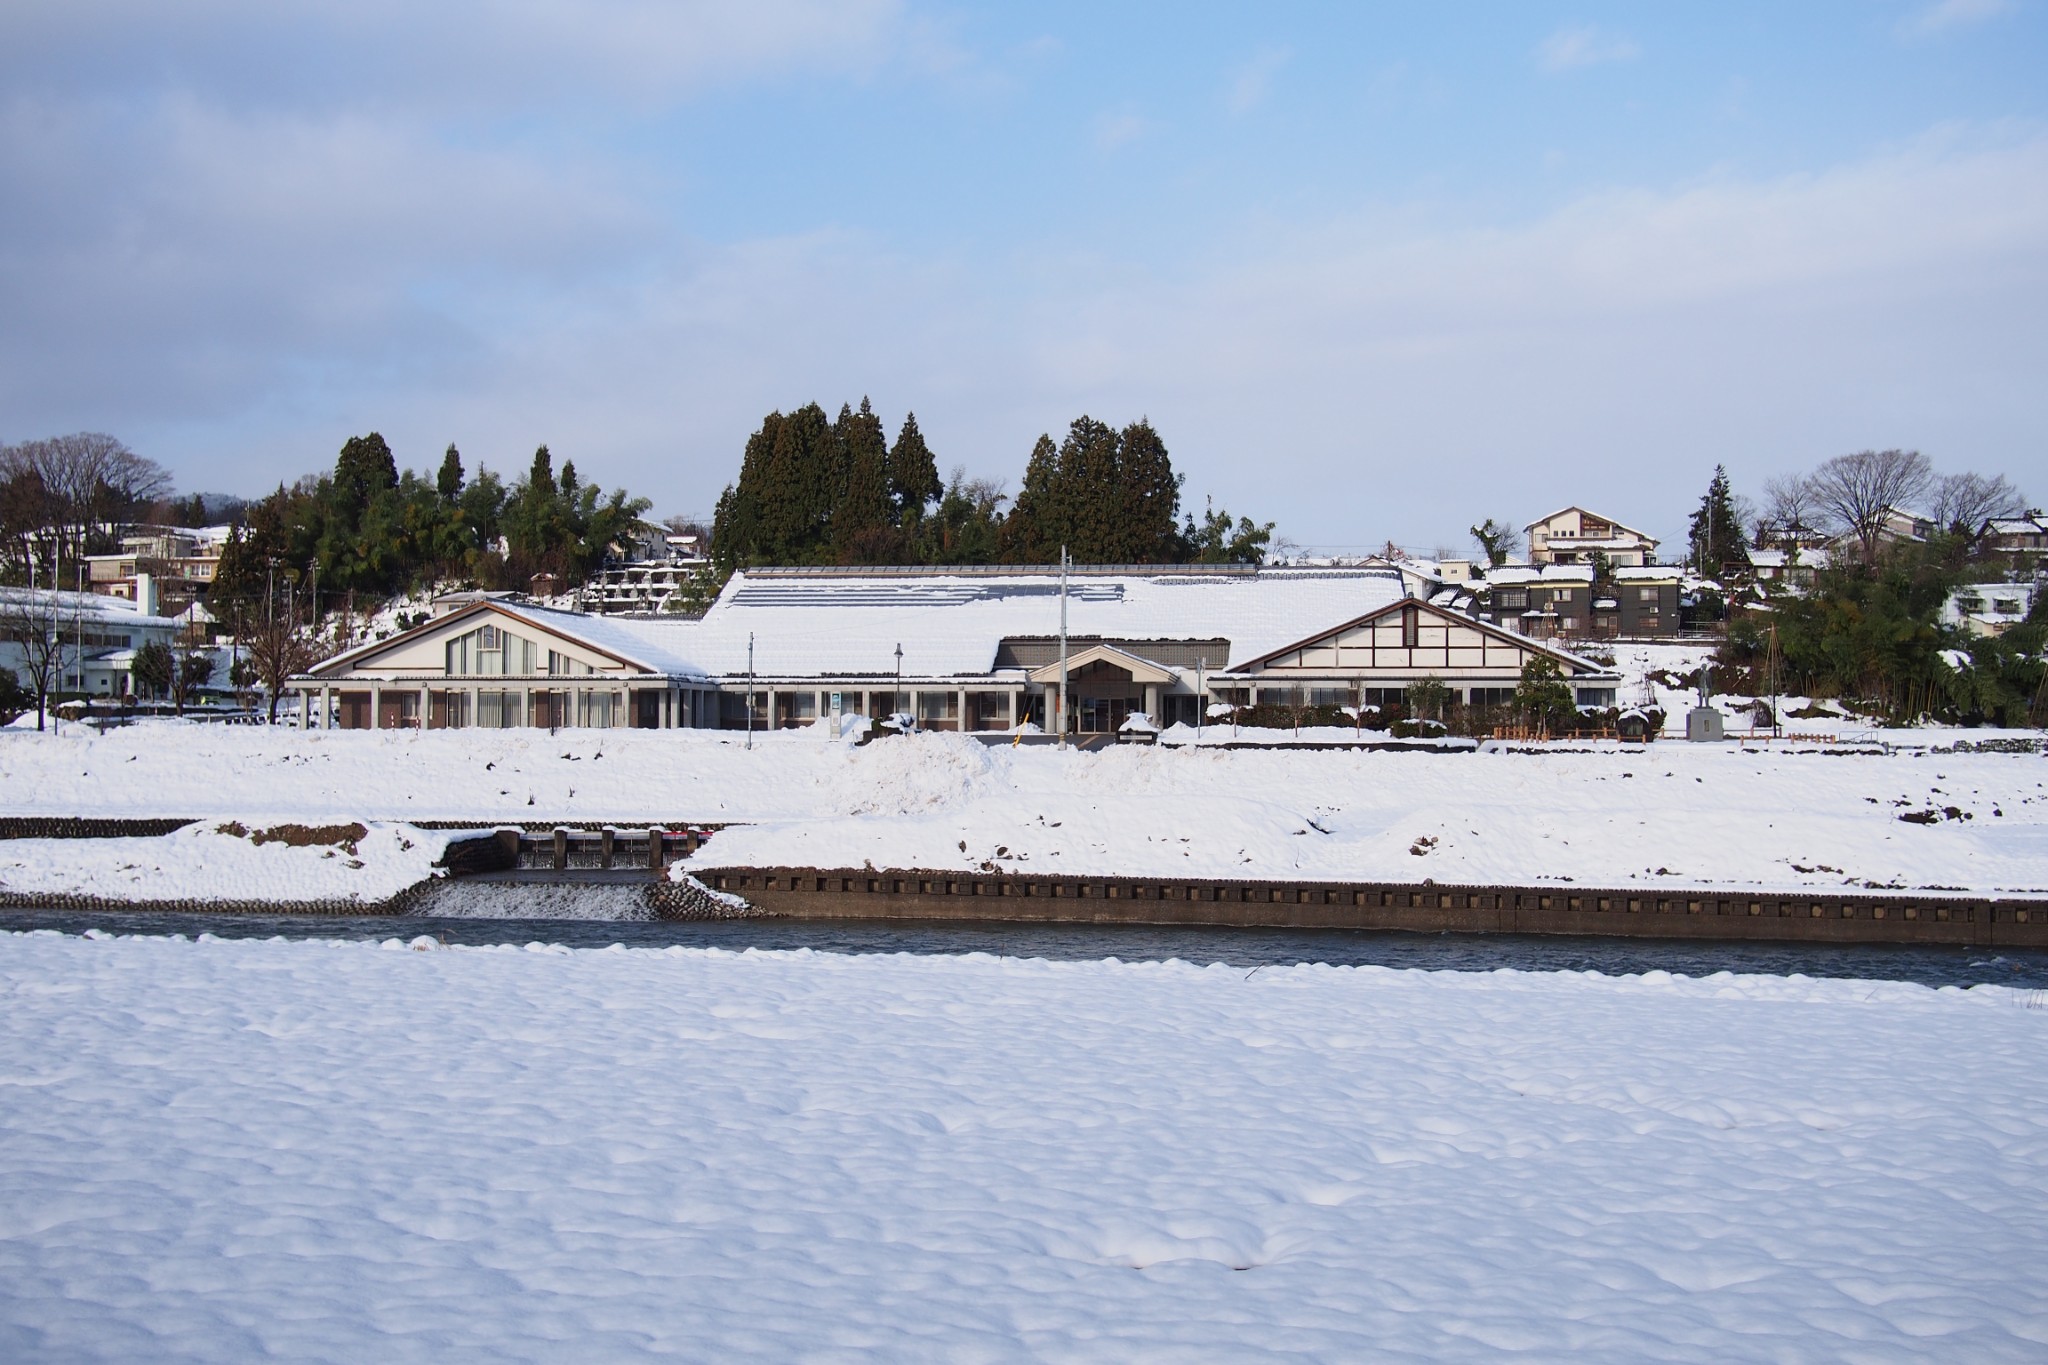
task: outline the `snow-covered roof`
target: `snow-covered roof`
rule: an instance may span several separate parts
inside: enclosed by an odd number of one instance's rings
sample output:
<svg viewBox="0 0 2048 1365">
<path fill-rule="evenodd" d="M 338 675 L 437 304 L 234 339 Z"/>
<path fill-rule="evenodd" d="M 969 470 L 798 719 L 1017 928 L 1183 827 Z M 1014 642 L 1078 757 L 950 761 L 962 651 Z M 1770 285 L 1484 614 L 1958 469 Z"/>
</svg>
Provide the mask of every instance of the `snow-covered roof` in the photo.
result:
<svg viewBox="0 0 2048 1365">
<path fill-rule="evenodd" d="M 1626 531 L 1644 541 L 1657 544 L 1657 538 L 1619 522 L 1612 518 L 1592 513 L 1578 505 L 1570 505 L 1524 525 L 1524 531 L 1532 530 L 1571 512 L 1577 512 L 1583 517 L 1591 517 L 1612 527 L 1617 530 Z M 1634 543 L 1630 542 L 1627 547 L 1634 548 Z M 1569 536 L 1559 538 L 1576 539 Z"/>
<path fill-rule="evenodd" d="M 900 643 L 905 677 L 944 677 L 987 673 L 1005 638 L 1050 638 L 1060 630 L 1058 573 L 1021 569 L 991 572 L 758 571 L 735 574 L 712 607 L 698 620 L 569 616 L 562 626 L 592 639 L 597 630 L 616 633 L 618 652 L 673 659 L 708 675 L 736 676 L 747 672 L 749 638 L 757 676 L 892 676 Z M 1406 596 L 1400 573 L 1388 568 L 1235 568 L 1215 572 L 1163 566 L 1155 570 L 1073 572 L 1068 579 L 1068 635 L 1129 640 L 1228 640 L 1230 668 Z"/>
<path fill-rule="evenodd" d="M 50 610 L 53 604 L 56 614 L 64 619 L 113 624 L 129 627 L 156 627 L 172 631 L 180 624 L 178 619 L 142 613 L 138 605 L 126 599 L 101 594 L 23 587 L 0 587 L 0 609 L 19 607 L 22 603 L 35 602 L 37 610 Z"/>
<path fill-rule="evenodd" d="M 1592 583 L 1595 573 L 1591 566 L 1546 564 L 1539 566 L 1504 566 L 1488 569 L 1483 583 L 1492 586 L 1508 586 L 1538 583 Z"/>
<path fill-rule="evenodd" d="M 1618 567 L 1611 571 L 1615 581 L 1662 582 L 1677 582 L 1685 575 L 1682 566 L 1642 566 L 1638 567 Z"/>
</svg>

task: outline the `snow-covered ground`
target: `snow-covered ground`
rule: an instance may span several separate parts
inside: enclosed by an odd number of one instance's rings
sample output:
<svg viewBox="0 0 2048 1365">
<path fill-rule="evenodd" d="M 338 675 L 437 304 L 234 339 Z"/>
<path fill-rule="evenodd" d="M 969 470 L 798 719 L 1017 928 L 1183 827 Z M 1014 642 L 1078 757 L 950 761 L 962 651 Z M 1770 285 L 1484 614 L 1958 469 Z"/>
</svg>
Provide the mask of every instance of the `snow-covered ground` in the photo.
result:
<svg viewBox="0 0 2048 1365">
<path fill-rule="evenodd" d="M 429 876 L 446 843 L 447 835 L 383 822 L 369 822 L 355 839 L 343 832 L 319 833 L 319 842 L 298 844 L 272 837 L 275 829 L 207 819 L 165 836 L 100 839 L 24 839 L 0 841 L 0 891 L 17 894 L 99 898 L 135 902 L 221 902 L 340 905 L 380 903 Z"/>
<path fill-rule="evenodd" d="M 721 952 L 449 950 L 283 941 L 86 940 L 45 933 L 0 938 L 0 1358 L 23 1361 L 874 1360 L 1660 1360 L 2040 1361 L 2048 1346 L 2048 1011 L 2013 990 L 1771 978 L 1483 974 Z"/>
<path fill-rule="evenodd" d="M 692 865 L 830 865 L 1239 878 L 1366 879 L 1692 886 L 1956 888 L 2027 893 L 2048 891 L 2048 760 L 2038 753 L 1841 753 L 1663 742 L 1644 750 L 1605 745 L 1560 752 L 1403 753 L 1180 750 L 1131 746 L 1095 753 L 988 746 L 952 735 L 899 736 L 858 748 L 791 731 L 745 741 L 715 732 L 575 731 L 311 732 L 211 727 L 165 722 L 98 734 L 0 733 L 0 814 L 173 816 L 270 822 L 558 819 L 729 823 Z M 1923 737 L 1980 741 L 1982 731 Z"/>
</svg>

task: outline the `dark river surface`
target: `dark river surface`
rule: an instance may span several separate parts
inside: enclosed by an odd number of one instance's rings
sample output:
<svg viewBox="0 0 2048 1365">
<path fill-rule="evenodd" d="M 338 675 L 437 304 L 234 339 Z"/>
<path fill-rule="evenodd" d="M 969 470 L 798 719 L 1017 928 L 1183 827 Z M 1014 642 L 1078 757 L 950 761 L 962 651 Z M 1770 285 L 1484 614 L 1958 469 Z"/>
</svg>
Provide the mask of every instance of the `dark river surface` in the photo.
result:
<svg viewBox="0 0 2048 1365">
<path fill-rule="evenodd" d="M 546 943 L 585 948 L 693 946 L 727 949 L 800 949 L 847 954 L 984 954 L 1061 960 L 1220 962 L 1245 967 L 1313 963 L 1449 970 L 1599 971 L 1613 976 L 1661 970 L 1698 978 L 1718 972 L 1911 981 L 1931 986 L 1991 984 L 2048 988 L 2048 950 L 1872 945 L 1837 946 L 1509 935 L 1435 935 L 1382 931 L 992 924 L 979 922 L 754 920 L 687 922 L 586 919 L 277 916 L 167 912 L 126 913 L 0 908 L 0 931 L 46 929 L 78 934 L 94 928 L 112 933 L 260 938 L 379 940 L 427 935 L 449 943 L 474 945 Z"/>
</svg>

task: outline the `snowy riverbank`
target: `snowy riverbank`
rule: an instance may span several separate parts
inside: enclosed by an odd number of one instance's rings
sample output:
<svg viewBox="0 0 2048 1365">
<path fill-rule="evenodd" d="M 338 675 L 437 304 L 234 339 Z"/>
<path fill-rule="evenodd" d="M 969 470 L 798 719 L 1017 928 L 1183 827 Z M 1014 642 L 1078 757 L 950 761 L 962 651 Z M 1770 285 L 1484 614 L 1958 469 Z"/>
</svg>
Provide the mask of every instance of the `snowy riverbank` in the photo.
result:
<svg viewBox="0 0 2048 1365">
<path fill-rule="evenodd" d="M 388 822 L 266 825 L 208 819 L 163 836 L 92 839 L 29 838 L 0 841 L 0 892 L 13 898 L 52 902 L 324 907 L 330 909 L 375 907 L 430 877 L 448 836 Z"/>
<path fill-rule="evenodd" d="M 698 951 L 394 951 L 325 943 L 86 940 L 41 934 L 0 936 L 7 1102 L 0 1110 L 0 1350 L 9 1359 L 125 1360 L 768 1359 L 1287 1359 L 2036 1360 L 2048 1346 L 2048 1292 L 2036 1270 L 2048 1245 L 2048 1014 L 2014 991 L 1800 980 L 1217 968 Z"/>
<path fill-rule="evenodd" d="M 2048 761 L 2038 753 L 1837 753 L 1661 743 L 1644 749 L 1460 754 L 1178 750 L 1126 747 L 1099 753 L 996 747 L 941 734 L 887 739 L 859 748 L 790 731 L 745 742 L 716 732 L 562 731 L 330 732 L 220 728 L 167 723 L 97 734 L 0 733 L 0 815 L 176 816 L 257 823 L 452 819 L 731 823 L 691 865 L 793 865 L 1010 870 L 1079 875 L 1576 884 L 1690 887 L 1954 889 L 2034 895 L 2048 889 Z M 1920 740 L 1981 741 L 1983 734 L 1952 733 Z"/>
</svg>

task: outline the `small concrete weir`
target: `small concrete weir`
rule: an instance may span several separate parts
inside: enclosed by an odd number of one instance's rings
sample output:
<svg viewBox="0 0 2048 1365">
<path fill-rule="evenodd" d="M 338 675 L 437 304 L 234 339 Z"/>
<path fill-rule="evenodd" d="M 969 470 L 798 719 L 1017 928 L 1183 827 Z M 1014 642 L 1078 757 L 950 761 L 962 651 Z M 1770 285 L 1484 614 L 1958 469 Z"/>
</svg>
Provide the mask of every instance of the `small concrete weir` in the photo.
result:
<svg viewBox="0 0 2048 1365">
<path fill-rule="evenodd" d="M 588 828 L 562 825 L 538 828 L 503 827 L 452 839 L 441 863 L 450 875 L 421 888 L 409 901 L 407 912 L 429 917 L 500 919 L 643 921 L 746 918 L 761 915 L 737 897 L 711 892 L 692 878 L 671 879 L 670 863 L 694 853 L 711 832 L 701 827 L 678 828 L 605 826 Z"/>
</svg>

